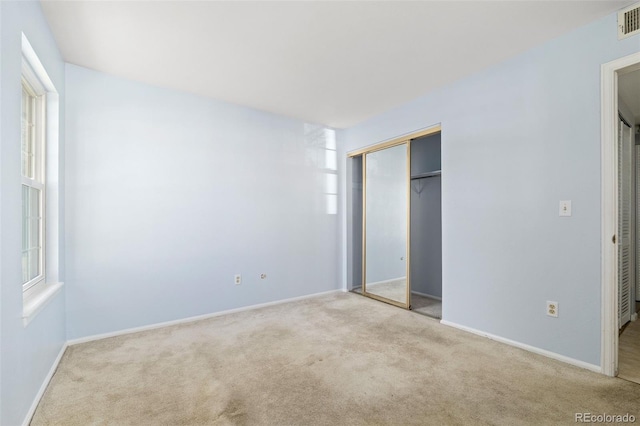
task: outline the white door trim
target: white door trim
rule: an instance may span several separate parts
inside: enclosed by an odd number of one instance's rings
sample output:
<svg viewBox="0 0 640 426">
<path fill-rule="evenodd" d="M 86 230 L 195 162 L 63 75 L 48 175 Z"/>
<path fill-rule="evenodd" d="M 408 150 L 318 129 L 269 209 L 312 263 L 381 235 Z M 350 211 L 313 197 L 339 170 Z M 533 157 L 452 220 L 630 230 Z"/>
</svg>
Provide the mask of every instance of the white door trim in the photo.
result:
<svg viewBox="0 0 640 426">
<path fill-rule="evenodd" d="M 617 156 L 616 129 L 618 117 L 618 72 L 623 69 L 635 65 L 634 69 L 640 67 L 640 53 L 636 53 L 601 65 L 601 211 L 602 221 L 601 228 L 602 270 L 601 283 L 602 294 L 601 301 L 601 363 L 602 373 L 613 377 L 617 374 L 618 360 L 618 321 L 617 244 L 613 243 L 612 238 L 617 232 L 618 219 L 617 190 L 618 181 L 617 176 Z M 628 68 L 625 72 L 632 71 Z"/>
</svg>

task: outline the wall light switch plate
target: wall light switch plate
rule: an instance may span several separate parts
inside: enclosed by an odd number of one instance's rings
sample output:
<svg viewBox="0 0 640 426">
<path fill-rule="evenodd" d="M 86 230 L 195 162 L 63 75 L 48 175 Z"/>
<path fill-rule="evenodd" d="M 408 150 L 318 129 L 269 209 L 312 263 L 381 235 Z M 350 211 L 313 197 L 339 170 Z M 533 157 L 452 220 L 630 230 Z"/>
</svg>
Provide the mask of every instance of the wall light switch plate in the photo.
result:
<svg viewBox="0 0 640 426">
<path fill-rule="evenodd" d="M 559 204 L 559 216 L 564 217 L 568 217 L 572 215 L 572 209 L 571 200 L 561 200 Z"/>
</svg>

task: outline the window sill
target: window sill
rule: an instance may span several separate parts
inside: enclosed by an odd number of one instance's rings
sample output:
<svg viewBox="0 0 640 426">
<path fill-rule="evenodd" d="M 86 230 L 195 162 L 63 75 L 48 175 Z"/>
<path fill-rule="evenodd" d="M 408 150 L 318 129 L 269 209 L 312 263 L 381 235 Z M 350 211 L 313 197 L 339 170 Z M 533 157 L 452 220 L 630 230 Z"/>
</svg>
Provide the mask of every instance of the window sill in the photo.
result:
<svg viewBox="0 0 640 426">
<path fill-rule="evenodd" d="M 40 289 L 25 297 L 23 301 L 23 313 L 22 318 L 24 327 L 26 327 L 35 317 L 56 295 L 63 287 L 64 283 L 60 282 L 47 284 Z"/>
</svg>

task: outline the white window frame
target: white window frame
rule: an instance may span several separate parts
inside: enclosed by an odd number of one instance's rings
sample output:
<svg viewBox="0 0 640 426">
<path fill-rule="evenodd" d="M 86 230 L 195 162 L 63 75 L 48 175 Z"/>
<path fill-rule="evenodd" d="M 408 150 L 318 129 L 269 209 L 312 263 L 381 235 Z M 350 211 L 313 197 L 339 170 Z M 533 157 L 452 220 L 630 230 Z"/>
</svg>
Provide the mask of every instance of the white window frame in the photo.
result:
<svg viewBox="0 0 640 426">
<path fill-rule="evenodd" d="M 38 240 L 39 274 L 31 280 L 23 283 L 23 292 L 35 291 L 34 287 L 45 282 L 45 268 L 46 220 L 46 160 L 46 143 L 45 139 L 46 113 L 46 91 L 27 62 L 23 60 L 22 73 L 22 87 L 33 100 L 32 109 L 30 117 L 34 131 L 28 135 L 32 138 L 33 172 L 33 177 L 22 175 L 22 185 L 40 191 L 38 216 L 41 218 L 38 228 L 39 239 Z M 21 227 L 24 228 L 24 222 Z"/>
<path fill-rule="evenodd" d="M 39 132 L 36 136 L 40 144 L 40 162 L 37 166 L 39 175 L 33 179 L 23 177 L 21 183 L 38 184 L 41 188 L 41 238 L 42 250 L 40 275 L 23 285 L 23 324 L 25 328 L 35 317 L 60 291 L 63 285 L 60 279 L 60 234 L 61 218 L 59 192 L 59 158 L 60 120 L 59 95 L 53 83 L 26 36 L 22 33 L 22 79 L 28 83 L 38 97 L 39 113 L 35 120 L 40 120 Z M 21 89 L 22 84 L 19 80 L 16 85 Z"/>
</svg>

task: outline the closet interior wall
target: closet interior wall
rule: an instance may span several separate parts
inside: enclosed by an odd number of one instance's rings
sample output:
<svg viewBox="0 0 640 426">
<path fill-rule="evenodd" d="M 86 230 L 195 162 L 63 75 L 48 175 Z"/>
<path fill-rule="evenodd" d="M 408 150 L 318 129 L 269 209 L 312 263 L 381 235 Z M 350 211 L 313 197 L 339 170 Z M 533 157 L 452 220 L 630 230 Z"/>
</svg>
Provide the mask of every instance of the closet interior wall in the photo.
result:
<svg viewBox="0 0 640 426">
<path fill-rule="evenodd" d="M 348 219 L 348 231 L 347 254 L 349 259 L 347 269 L 348 280 L 347 282 L 348 290 L 361 289 L 363 278 L 363 175 L 363 166 L 362 155 L 350 158 L 348 162 L 348 171 L 347 175 L 349 180 L 348 195 L 348 202 L 351 214 Z"/>
</svg>

